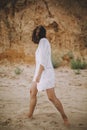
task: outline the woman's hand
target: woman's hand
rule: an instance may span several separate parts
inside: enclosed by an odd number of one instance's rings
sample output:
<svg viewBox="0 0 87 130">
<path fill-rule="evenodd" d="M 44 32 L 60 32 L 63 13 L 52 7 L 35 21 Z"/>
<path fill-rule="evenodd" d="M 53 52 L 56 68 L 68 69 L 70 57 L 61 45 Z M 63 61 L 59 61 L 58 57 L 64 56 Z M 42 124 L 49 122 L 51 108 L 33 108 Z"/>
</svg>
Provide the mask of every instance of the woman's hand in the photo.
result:
<svg viewBox="0 0 87 130">
<path fill-rule="evenodd" d="M 36 80 L 36 82 L 39 82 L 41 77 L 40 75 L 37 75 Z"/>
</svg>

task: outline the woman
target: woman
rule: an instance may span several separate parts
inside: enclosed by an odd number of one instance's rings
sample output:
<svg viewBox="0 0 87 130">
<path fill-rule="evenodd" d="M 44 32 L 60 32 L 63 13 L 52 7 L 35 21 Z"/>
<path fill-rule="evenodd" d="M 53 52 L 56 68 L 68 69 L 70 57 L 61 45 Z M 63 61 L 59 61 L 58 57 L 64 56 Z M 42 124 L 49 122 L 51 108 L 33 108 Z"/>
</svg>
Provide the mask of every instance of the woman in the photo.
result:
<svg viewBox="0 0 87 130">
<path fill-rule="evenodd" d="M 70 124 L 69 123 L 68 119 L 65 113 L 62 105 L 58 98 L 56 97 L 54 89 L 55 81 L 54 71 L 51 60 L 51 49 L 50 44 L 46 37 L 46 29 L 42 26 L 37 26 L 34 30 L 32 36 L 32 41 L 37 44 L 38 44 L 38 47 L 35 54 L 36 64 L 36 68 L 32 86 L 30 90 L 30 107 L 28 116 L 29 118 L 32 117 L 36 104 L 37 100 L 37 92 L 40 91 L 46 90 L 46 91 L 48 98 L 54 105 L 60 113 L 64 121 L 65 126 L 66 125 Z"/>
</svg>

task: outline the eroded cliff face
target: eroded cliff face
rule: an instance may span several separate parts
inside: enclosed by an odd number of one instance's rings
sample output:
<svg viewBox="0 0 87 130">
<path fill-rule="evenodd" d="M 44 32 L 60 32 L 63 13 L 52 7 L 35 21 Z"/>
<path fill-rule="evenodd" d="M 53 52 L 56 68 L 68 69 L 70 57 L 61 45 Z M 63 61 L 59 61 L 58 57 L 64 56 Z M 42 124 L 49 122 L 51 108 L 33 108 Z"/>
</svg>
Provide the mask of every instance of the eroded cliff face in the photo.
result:
<svg viewBox="0 0 87 130">
<path fill-rule="evenodd" d="M 29 63 L 33 63 L 34 59 L 34 53 L 37 46 L 33 44 L 31 38 L 33 29 L 38 25 L 44 25 L 47 30 L 47 36 L 50 42 L 51 42 L 52 50 L 57 55 L 60 57 L 64 57 L 68 53 L 73 53 L 74 57 L 78 57 L 83 58 L 87 61 L 87 5 L 87 1 L 85 0 L 82 1 L 78 0 L 50 0 L 16 0 L 15 5 L 16 6 L 11 6 L 12 3 L 8 0 L 7 3 L 2 3 L 0 12 L 0 61 L 2 62 L 3 59 L 7 59 L 11 62 L 19 62 L 20 60 Z"/>
</svg>

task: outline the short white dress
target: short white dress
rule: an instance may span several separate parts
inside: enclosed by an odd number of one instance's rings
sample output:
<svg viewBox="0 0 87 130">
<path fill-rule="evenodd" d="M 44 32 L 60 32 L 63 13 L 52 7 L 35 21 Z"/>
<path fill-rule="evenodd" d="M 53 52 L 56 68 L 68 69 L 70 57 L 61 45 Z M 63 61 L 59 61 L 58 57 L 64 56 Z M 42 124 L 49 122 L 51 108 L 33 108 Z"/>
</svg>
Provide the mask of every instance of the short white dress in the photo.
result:
<svg viewBox="0 0 87 130">
<path fill-rule="evenodd" d="M 40 91 L 45 90 L 51 88 L 53 88 L 55 85 L 55 77 L 54 70 L 51 59 L 51 49 L 49 41 L 48 42 L 47 38 L 42 38 L 39 43 L 38 47 L 35 53 L 35 58 L 36 64 L 35 73 L 33 79 L 34 82 L 36 79 L 36 77 L 38 73 L 40 65 L 43 65 L 44 67 L 44 69 L 41 76 L 40 80 L 37 84 L 37 90 Z"/>
</svg>

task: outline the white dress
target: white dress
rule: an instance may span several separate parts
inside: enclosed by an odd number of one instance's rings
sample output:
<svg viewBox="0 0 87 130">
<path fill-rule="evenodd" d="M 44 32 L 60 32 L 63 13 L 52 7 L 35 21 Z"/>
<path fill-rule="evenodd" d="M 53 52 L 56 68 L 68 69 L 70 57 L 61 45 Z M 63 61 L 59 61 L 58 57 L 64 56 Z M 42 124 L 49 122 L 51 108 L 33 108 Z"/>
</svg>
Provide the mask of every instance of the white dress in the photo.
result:
<svg viewBox="0 0 87 130">
<path fill-rule="evenodd" d="M 37 87 L 38 91 L 47 90 L 45 89 L 53 88 L 55 85 L 55 77 L 54 70 L 51 59 L 51 49 L 49 41 L 45 38 L 42 38 L 39 43 L 38 47 L 35 53 L 36 66 L 35 73 L 33 79 L 34 82 L 36 80 L 36 76 L 37 76 L 39 70 L 40 64 L 44 66 L 44 69 L 42 73 L 40 81 L 37 83 Z"/>
</svg>

